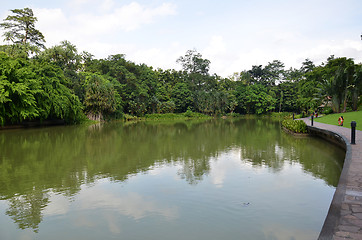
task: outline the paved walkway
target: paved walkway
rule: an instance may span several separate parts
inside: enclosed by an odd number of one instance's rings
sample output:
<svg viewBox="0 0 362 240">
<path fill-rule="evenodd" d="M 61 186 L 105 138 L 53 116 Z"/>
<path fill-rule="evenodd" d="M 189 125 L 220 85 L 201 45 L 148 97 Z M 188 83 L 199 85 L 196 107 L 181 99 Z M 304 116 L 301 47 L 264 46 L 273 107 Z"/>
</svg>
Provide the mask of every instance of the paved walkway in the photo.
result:
<svg viewBox="0 0 362 240">
<path fill-rule="evenodd" d="M 356 130 L 356 144 L 354 145 L 350 144 L 351 140 L 351 129 L 334 125 L 319 123 L 314 121 L 313 127 L 334 132 L 344 137 L 344 139 L 348 141 L 347 146 L 346 158 L 338 185 L 327 217 L 320 236 L 319 239 L 331 239 L 335 240 L 348 239 L 362 240 L 362 131 Z M 309 127 L 311 123 L 310 119 L 303 119 Z M 330 232 L 327 235 L 326 232 Z"/>
</svg>

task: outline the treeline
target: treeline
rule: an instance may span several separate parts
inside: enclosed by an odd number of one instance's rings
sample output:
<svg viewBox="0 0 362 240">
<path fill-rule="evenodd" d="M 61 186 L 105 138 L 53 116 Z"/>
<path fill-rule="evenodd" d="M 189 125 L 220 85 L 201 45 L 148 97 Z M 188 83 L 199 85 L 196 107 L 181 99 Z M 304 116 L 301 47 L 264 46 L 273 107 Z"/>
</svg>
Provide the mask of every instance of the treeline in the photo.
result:
<svg viewBox="0 0 362 240">
<path fill-rule="evenodd" d="M 307 114 L 321 106 L 331 106 L 331 111 L 338 112 L 349 110 L 357 110 L 361 102 L 362 76 L 362 65 L 354 63 L 353 59 L 329 57 L 326 62 L 318 66 L 306 58 L 299 69 L 291 68 L 286 70 L 282 61 L 275 60 L 264 66 L 260 65 L 225 78 L 209 73 L 210 62 L 195 50 L 190 50 L 176 60 L 182 67 L 182 71 L 155 69 L 144 64 L 136 64 L 126 59 L 125 55 L 121 54 L 112 55 L 104 59 L 96 59 L 88 52 L 79 53 L 74 45 L 67 41 L 63 41 L 59 45 L 46 49 L 43 44 L 45 40 L 34 27 L 36 20 L 30 9 L 11 10 L 15 16 L 9 16 L 1 25 L 6 31 L 4 35 L 9 44 L 0 46 L 0 119 L 1 125 L 18 123 L 31 120 L 63 119 L 67 122 L 77 122 L 87 117 L 94 120 L 117 118 L 123 118 L 125 114 L 137 116 L 153 113 L 181 113 L 188 110 L 210 115 L 241 114 L 262 114 L 275 111 L 302 112 Z M 22 24 L 20 19 L 25 16 L 30 21 L 28 33 L 16 32 L 14 24 Z M 34 34 L 31 38 L 29 32 Z"/>
</svg>

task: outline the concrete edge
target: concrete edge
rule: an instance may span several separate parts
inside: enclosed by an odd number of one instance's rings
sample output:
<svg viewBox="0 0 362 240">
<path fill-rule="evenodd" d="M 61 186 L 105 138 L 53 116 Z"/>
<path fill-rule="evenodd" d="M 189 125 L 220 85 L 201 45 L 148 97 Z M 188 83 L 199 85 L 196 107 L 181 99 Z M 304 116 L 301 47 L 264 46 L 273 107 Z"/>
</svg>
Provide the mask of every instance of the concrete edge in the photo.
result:
<svg viewBox="0 0 362 240">
<path fill-rule="evenodd" d="M 342 204 L 344 197 L 346 193 L 347 181 L 347 176 L 349 171 L 350 165 L 352 158 L 352 149 L 350 144 L 346 137 L 342 135 L 332 131 L 318 128 L 317 127 L 307 126 L 309 134 L 317 136 L 335 144 L 344 149 L 346 153 L 342 170 L 337 187 L 335 192 L 327 215 L 319 236 L 317 240 L 326 240 L 332 239 L 335 232 L 341 216 L 341 212 Z"/>
</svg>

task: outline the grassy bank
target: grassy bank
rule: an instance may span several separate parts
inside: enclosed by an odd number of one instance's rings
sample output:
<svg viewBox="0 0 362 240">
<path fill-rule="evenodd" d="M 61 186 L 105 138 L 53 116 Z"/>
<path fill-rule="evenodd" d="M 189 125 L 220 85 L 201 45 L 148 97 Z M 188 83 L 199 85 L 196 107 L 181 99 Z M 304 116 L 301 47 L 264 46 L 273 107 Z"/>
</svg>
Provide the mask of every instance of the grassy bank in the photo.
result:
<svg viewBox="0 0 362 240">
<path fill-rule="evenodd" d="M 208 119 L 212 118 L 211 116 L 202 114 L 201 113 L 193 112 L 188 110 L 184 113 L 175 113 L 155 114 L 147 114 L 143 117 L 139 117 L 131 116 L 126 114 L 125 116 L 125 120 L 128 121 L 155 121 L 159 121 L 178 120 L 199 119 Z"/>
<path fill-rule="evenodd" d="M 355 121 L 357 124 L 356 129 L 362 131 L 362 111 L 357 111 L 355 112 L 350 112 L 333 114 L 325 115 L 321 117 L 314 119 L 314 121 L 322 123 L 324 123 L 332 125 L 338 125 L 338 118 L 343 115 L 344 121 L 343 127 L 350 128 L 351 128 L 351 121 Z"/>
<path fill-rule="evenodd" d="M 157 120 L 155 121 L 164 120 L 181 120 L 186 119 L 184 120 L 191 119 L 197 119 L 204 118 L 202 119 L 211 118 L 213 117 L 199 113 L 193 112 L 187 112 L 183 113 L 175 114 L 177 113 L 158 114 L 146 114 L 145 117 L 142 118 L 142 120 Z"/>
</svg>

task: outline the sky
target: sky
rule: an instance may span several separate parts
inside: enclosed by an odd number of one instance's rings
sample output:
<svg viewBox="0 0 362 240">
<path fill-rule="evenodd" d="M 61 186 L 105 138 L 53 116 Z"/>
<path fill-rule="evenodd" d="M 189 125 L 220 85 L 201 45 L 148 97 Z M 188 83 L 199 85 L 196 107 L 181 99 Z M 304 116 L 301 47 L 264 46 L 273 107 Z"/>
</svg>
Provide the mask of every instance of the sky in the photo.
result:
<svg viewBox="0 0 362 240">
<path fill-rule="evenodd" d="M 67 40 L 76 46 L 79 52 L 86 51 L 93 54 L 95 58 L 105 58 L 110 55 L 125 54 L 127 60 L 140 64 L 144 63 L 155 68 L 181 70 L 181 65 L 175 62 L 180 56 L 184 56 L 187 50 L 195 49 L 204 58 L 210 60 L 210 72 L 226 78 L 234 73 L 250 69 L 254 65 L 266 65 L 274 60 L 279 60 L 284 63 L 285 69 L 300 68 L 303 61 L 308 58 L 318 65 L 325 61 L 329 56 L 353 58 L 356 63 L 362 63 L 362 0 L 356 0 L 217 0 L 69 0 L 1 0 L 0 11 L 1 21 L 11 14 L 10 9 L 32 8 L 38 20 L 34 26 L 45 35 L 46 47 L 58 46 L 62 40 Z M 0 44 L 5 44 L 2 36 Z"/>
</svg>

